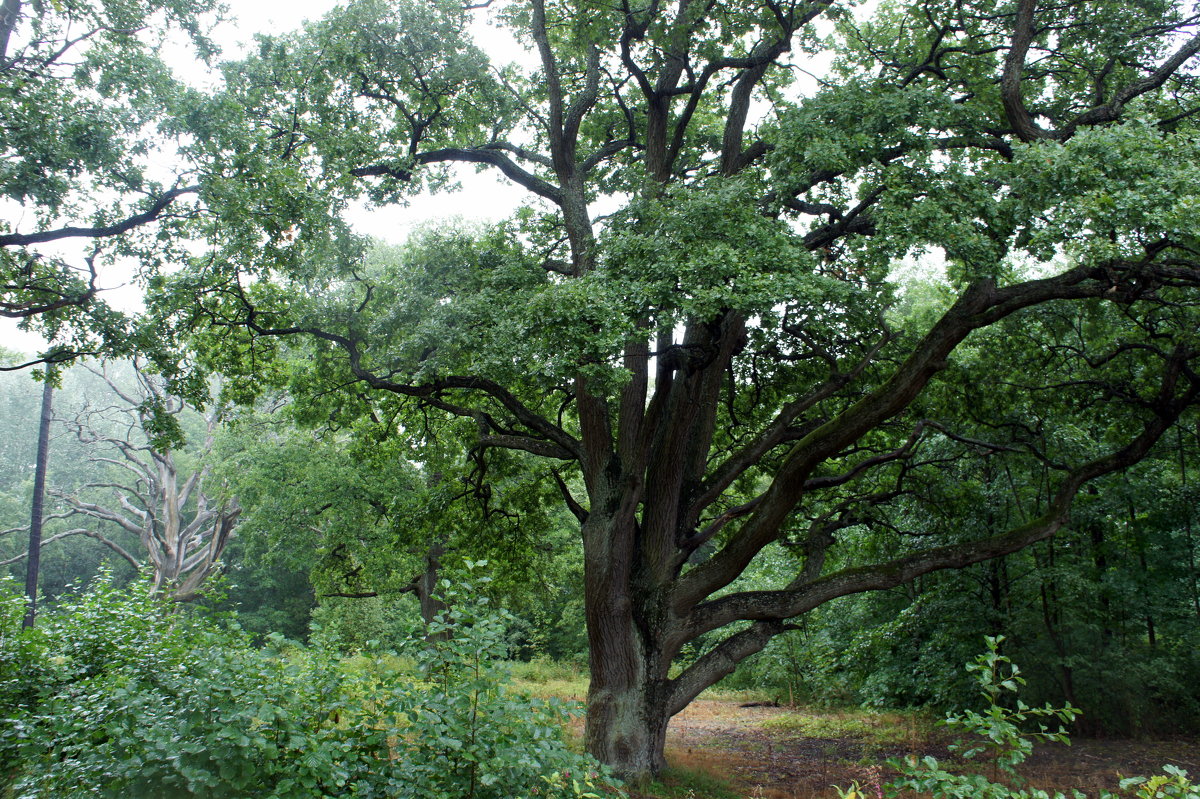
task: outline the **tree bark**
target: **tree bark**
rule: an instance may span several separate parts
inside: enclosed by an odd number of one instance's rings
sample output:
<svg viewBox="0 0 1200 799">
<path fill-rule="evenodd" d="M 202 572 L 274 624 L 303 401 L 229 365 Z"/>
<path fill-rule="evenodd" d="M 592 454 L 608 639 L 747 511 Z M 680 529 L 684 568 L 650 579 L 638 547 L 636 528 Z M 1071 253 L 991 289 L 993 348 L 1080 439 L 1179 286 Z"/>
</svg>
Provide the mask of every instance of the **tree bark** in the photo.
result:
<svg viewBox="0 0 1200 799">
<path fill-rule="evenodd" d="M 7 53 L 11 35 L 15 29 L 20 17 L 21 5 L 20 0 L 4 0 L 0 7 L 0 70 L 7 68 Z"/>
<path fill-rule="evenodd" d="M 643 784 L 665 767 L 665 741 L 669 718 L 662 704 L 656 701 L 652 693 L 634 680 L 621 679 L 618 674 L 625 668 L 611 668 L 614 664 L 607 664 L 598 671 L 593 670 L 589 692 L 586 731 L 586 750 L 633 784 Z M 635 665 L 632 661 L 621 666 Z"/>
<path fill-rule="evenodd" d="M 24 621 L 24 627 L 30 628 L 34 627 L 36 619 L 37 595 L 40 561 L 45 486 L 49 452 L 49 431 L 52 414 L 52 399 L 53 387 L 47 370 L 44 380 L 33 492 L 26 578 L 27 612 Z"/>
</svg>

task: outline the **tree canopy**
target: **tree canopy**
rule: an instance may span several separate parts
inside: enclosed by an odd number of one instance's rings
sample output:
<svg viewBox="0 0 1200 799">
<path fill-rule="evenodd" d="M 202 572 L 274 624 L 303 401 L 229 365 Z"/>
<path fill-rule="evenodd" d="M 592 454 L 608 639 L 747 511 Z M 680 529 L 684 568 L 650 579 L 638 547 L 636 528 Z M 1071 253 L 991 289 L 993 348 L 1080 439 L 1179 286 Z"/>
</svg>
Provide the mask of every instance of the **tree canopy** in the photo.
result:
<svg viewBox="0 0 1200 799">
<path fill-rule="evenodd" d="M 206 34 L 216 5 L 210 0 L 112 0 L 51 2 L 6 0 L 0 8 L 0 163 L 0 316 L 15 319 L 56 343 L 53 352 L 42 356 L 58 363 L 85 354 L 109 356 L 153 349 L 151 336 L 137 336 L 132 320 L 106 303 L 101 292 L 117 287 L 112 265 L 122 263 L 143 278 L 181 256 L 179 228 L 199 190 L 195 175 L 172 157 L 180 135 L 179 112 L 190 92 L 163 61 L 159 51 L 169 41 L 187 41 L 200 58 L 211 59 L 216 53 Z"/>
</svg>

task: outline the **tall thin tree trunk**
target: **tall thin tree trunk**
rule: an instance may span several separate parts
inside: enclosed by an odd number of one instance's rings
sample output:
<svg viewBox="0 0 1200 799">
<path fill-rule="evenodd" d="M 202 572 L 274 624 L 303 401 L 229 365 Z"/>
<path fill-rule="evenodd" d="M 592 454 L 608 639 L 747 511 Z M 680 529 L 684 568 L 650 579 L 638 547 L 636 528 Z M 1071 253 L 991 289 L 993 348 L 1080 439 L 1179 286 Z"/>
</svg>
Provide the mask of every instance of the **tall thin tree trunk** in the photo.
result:
<svg viewBox="0 0 1200 799">
<path fill-rule="evenodd" d="M 1183 438 L 1183 431 L 1182 426 L 1177 426 L 1177 435 L 1181 488 L 1181 493 L 1184 498 L 1185 531 L 1191 579 L 1191 586 L 1192 600 L 1197 618 L 1200 618 L 1200 581 L 1197 568 L 1193 526 L 1193 505 L 1188 494 L 1188 473 Z"/>
<path fill-rule="evenodd" d="M 49 434 L 52 406 L 52 386 L 48 371 L 44 381 L 35 472 L 34 491 L 32 501 L 30 531 L 28 551 L 26 583 L 27 611 L 24 621 L 24 627 L 31 628 L 35 625 L 38 581 L 39 576 L 45 484 L 49 451 Z"/>
<path fill-rule="evenodd" d="M 20 18 L 21 4 L 20 0 L 3 0 L 0 10 L 0 67 L 4 66 L 6 58 L 11 35 L 15 29 Z"/>
<path fill-rule="evenodd" d="M 1007 617 L 1005 606 L 1008 600 L 1009 587 L 1007 582 L 1006 557 L 991 561 L 988 566 L 987 584 L 992 613 L 989 625 L 993 636 L 1000 636 L 1005 630 Z"/>
<path fill-rule="evenodd" d="M 1130 529 L 1133 535 L 1141 574 L 1145 576 L 1149 576 L 1149 570 L 1146 551 L 1146 542 L 1140 534 L 1140 526 L 1138 522 L 1136 509 L 1132 502 L 1128 502 L 1128 508 Z M 1155 648 L 1157 643 L 1155 623 L 1152 612 L 1152 607 L 1149 603 L 1151 597 L 1147 596 L 1148 603 L 1143 615 L 1143 620 L 1146 628 L 1147 640 L 1150 647 Z"/>
<path fill-rule="evenodd" d="M 1047 556 L 1044 564 L 1038 563 L 1037 551 L 1033 552 L 1035 561 L 1039 566 L 1041 584 L 1040 594 L 1044 627 L 1058 657 L 1058 668 L 1060 684 L 1065 701 L 1070 705 L 1077 706 L 1073 669 L 1069 655 L 1069 648 L 1061 629 L 1061 608 L 1053 578 L 1047 580 L 1046 571 L 1053 572 L 1055 565 L 1054 539 L 1049 539 L 1046 548 Z"/>
<path fill-rule="evenodd" d="M 1087 529 L 1090 541 L 1095 587 L 1095 594 L 1098 599 L 1101 631 L 1101 651 L 1107 651 L 1113 638 L 1113 628 L 1114 616 L 1112 611 L 1108 581 L 1108 560 L 1104 529 L 1100 520 L 1093 519 L 1088 522 Z M 1093 486 L 1089 493 L 1096 493 Z"/>
</svg>

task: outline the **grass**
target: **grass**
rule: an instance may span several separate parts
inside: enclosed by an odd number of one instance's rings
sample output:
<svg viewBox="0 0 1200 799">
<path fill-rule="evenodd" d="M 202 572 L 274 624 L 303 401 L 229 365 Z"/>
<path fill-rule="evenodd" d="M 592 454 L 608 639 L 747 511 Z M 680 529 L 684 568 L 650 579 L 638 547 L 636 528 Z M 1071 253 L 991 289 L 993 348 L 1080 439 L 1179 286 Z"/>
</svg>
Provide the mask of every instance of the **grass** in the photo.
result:
<svg viewBox="0 0 1200 799">
<path fill-rule="evenodd" d="M 518 693 L 541 698 L 555 698 L 580 701 L 586 697 L 588 685 L 588 673 L 574 664 L 551 661 L 547 659 L 538 658 L 527 662 L 515 661 L 505 664 L 511 673 L 511 684 Z"/>
<path fill-rule="evenodd" d="M 510 661 L 505 664 L 511 675 L 511 684 L 520 693 L 531 696 L 581 701 L 587 697 L 589 675 L 586 668 L 574 663 L 558 662 L 543 658 L 536 658 L 530 661 Z M 740 689 L 736 690 L 711 687 L 703 692 L 698 698 L 738 703 L 767 701 L 771 698 L 766 691 Z"/>
<path fill-rule="evenodd" d="M 792 710 L 764 719 L 759 725 L 762 729 L 778 734 L 782 738 L 827 738 L 850 739 L 880 746 L 911 746 L 928 742 L 936 736 L 933 719 L 917 713 L 875 713 L 859 710 L 838 711 Z"/>
<path fill-rule="evenodd" d="M 718 684 L 703 691 L 698 698 L 719 701 L 735 702 L 740 704 L 751 702 L 774 702 L 775 695 L 761 689 L 735 689 L 723 688 Z"/>
<path fill-rule="evenodd" d="M 646 787 L 630 791 L 630 799 L 744 799 L 744 793 L 739 791 L 729 781 L 702 768 L 677 766 L 665 769 L 657 779 Z"/>
</svg>

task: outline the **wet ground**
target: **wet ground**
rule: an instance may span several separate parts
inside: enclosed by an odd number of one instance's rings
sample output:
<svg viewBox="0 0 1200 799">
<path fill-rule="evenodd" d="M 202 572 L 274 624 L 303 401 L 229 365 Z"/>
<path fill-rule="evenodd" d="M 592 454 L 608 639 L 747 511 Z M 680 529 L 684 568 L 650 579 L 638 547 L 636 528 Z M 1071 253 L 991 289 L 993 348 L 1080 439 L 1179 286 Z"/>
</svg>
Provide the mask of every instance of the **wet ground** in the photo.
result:
<svg viewBox="0 0 1200 799">
<path fill-rule="evenodd" d="M 745 796 L 764 799 L 826 798 L 838 796 L 833 786 L 847 787 L 857 779 L 869 798 L 875 794 L 874 786 L 892 775 L 882 765 L 890 757 L 933 755 L 943 761 L 951 757 L 947 747 L 949 740 L 926 725 L 897 718 L 878 731 L 865 730 L 851 717 L 814 715 L 810 726 L 803 711 L 766 707 L 741 707 L 735 702 L 700 699 L 673 720 L 668 736 L 668 763 L 732 781 Z M 1200 742 L 1183 740 L 1153 741 L 1078 739 L 1069 747 L 1056 744 L 1040 744 L 1022 771 L 1032 787 L 1069 792 L 1074 788 L 1093 798 L 1103 789 L 1114 790 L 1121 776 L 1156 774 L 1166 762 L 1182 767 L 1194 777 L 1200 777 Z M 826 734 L 812 734 L 812 728 L 831 730 Z"/>
</svg>

